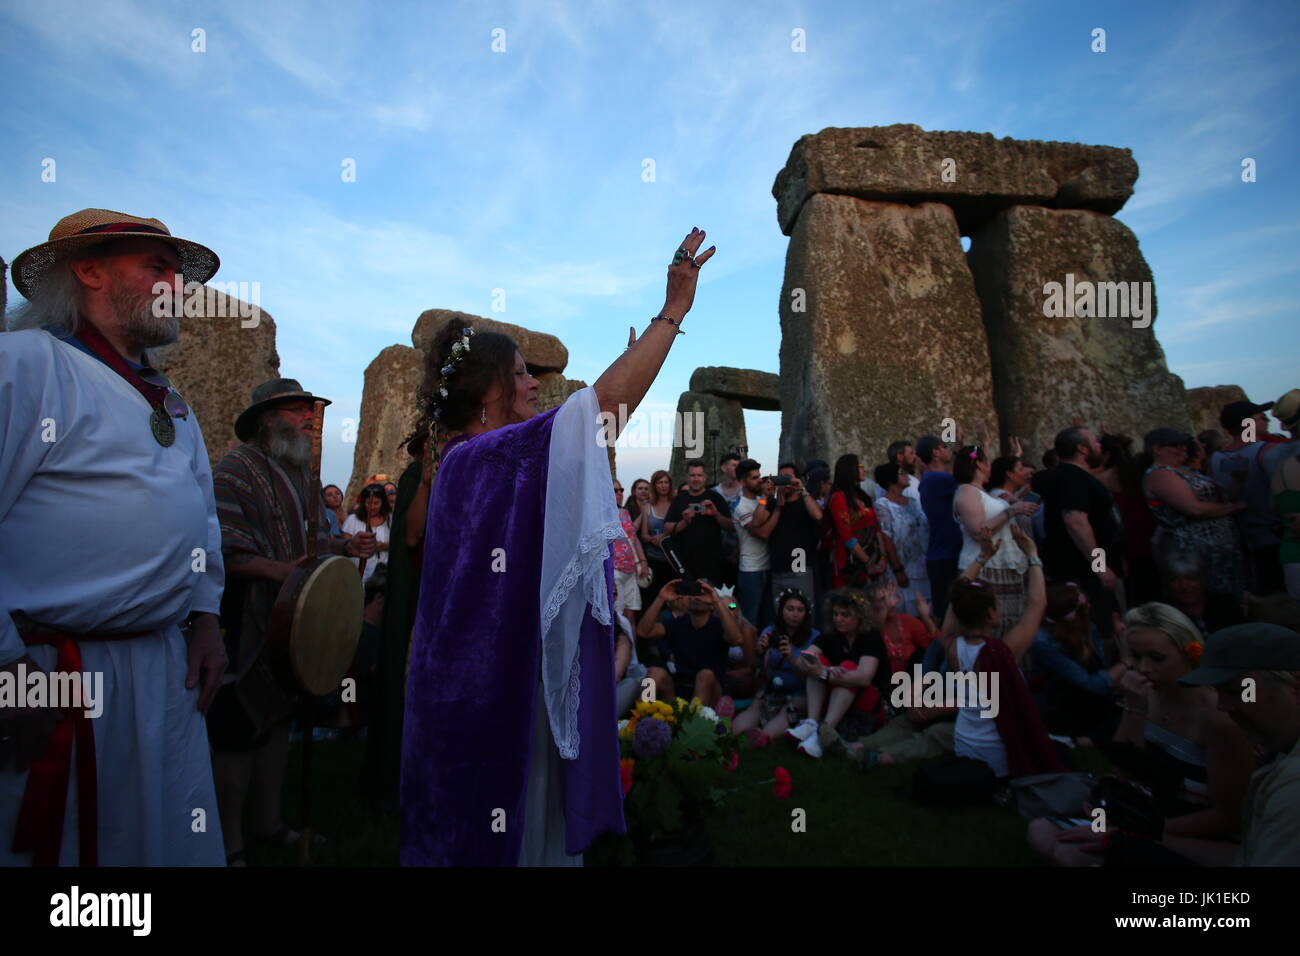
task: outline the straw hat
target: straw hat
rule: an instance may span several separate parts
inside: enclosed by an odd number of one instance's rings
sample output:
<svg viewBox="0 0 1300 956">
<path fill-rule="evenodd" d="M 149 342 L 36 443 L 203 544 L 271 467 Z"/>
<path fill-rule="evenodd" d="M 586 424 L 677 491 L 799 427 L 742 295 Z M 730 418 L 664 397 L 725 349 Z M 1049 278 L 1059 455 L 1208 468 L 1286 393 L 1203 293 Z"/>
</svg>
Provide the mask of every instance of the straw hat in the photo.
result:
<svg viewBox="0 0 1300 956">
<path fill-rule="evenodd" d="M 213 251 L 199 244 L 172 236 L 164 223 L 156 219 L 142 218 L 104 209 L 86 209 L 64 217 L 50 231 L 48 241 L 22 252 L 11 264 L 11 274 L 14 287 L 27 299 L 43 276 L 57 263 L 80 251 L 110 239 L 127 238 L 150 238 L 166 242 L 175 248 L 181 260 L 184 280 L 205 283 L 218 271 L 220 260 Z"/>
</svg>

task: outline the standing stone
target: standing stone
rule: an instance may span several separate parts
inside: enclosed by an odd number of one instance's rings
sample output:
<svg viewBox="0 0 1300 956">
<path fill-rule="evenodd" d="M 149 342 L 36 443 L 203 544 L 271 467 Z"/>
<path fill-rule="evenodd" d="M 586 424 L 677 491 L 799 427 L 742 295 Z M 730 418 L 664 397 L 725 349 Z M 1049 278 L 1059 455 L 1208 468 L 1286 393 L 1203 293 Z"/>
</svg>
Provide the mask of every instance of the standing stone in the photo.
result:
<svg viewBox="0 0 1300 956">
<path fill-rule="evenodd" d="M 819 193 L 807 200 L 790 239 L 781 304 L 780 404 L 782 413 L 781 460 L 834 459 L 847 452 L 860 455 L 869 469 L 882 462 L 891 441 L 942 431 L 948 418 L 973 437 L 976 418 L 985 418 L 995 448 L 998 427 L 993 414 L 992 381 L 986 338 L 974 285 L 966 265 L 953 212 L 944 205 L 927 203 L 914 207 Z"/>
<path fill-rule="evenodd" d="M 1060 283 L 1066 311 L 1074 312 L 1086 287 L 1079 283 L 1148 283 L 1137 288 L 1154 322 L 1155 306 L 1153 277 L 1131 229 L 1115 219 L 1094 212 L 1019 206 L 998 213 L 972 240 L 969 260 L 982 303 L 993 369 L 994 393 L 1003 434 L 1019 436 L 1031 461 L 1036 461 L 1075 414 L 1094 427 L 1104 421 L 1108 430 L 1136 437 L 1157 426 L 1189 427 L 1190 418 L 1182 381 L 1167 370 L 1164 353 L 1154 334 L 1154 326 L 1134 327 L 1134 318 L 1100 316 L 1100 301 L 1091 316 L 1045 317 L 1044 309 L 1049 300 L 1048 283 Z M 1118 311 L 1118 287 L 1101 288 L 1108 316 Z M 1064 294 L 1073 286 L 1073 300 Z M 1136 311 L 1131 300 L 1127 312 Z"/>
<path fill-rule="evenodd" d="M 387 474 L 395 482 L 411 460 L 399 443 L 410 434 L 418 418 L 417 395 L 424 373 L 424 349 L 451 317 L 465 317 L 478 331 L 507 333 L 519 347 L 531 374 L 539 379 L 539 414 L 558 406 L 573 393 L 587 386 L 584 382 L 567 379 L 561 374 L 569 355 L 562 342 L 554 336 L 470 314 L 434 308 L 421 314 L 412 331 L 413 347 L 395 345 L 384 349 L 366 369 L 352 474 L 346 495 L 350 502 L 366 480 L 374 474 Z M 612 469 L 614 452 L 609 450 Z"/>
<path fill-rule="evenodd" d="M 1242 387 L 1235 385 L 1218 385 L 1188 389 L 1186 393 L 1188 408 L 1194 434 L 1198 435 L 1205 430 L 1216 430 L 1223 432 L 1219 419 L 1223 407 L 1232 402 L 1249 400 Z"/>
<path fill-rule="evenodd" d="M 476 331 L 502 333 L 512 338 L 523 357 L 532 375 L 538 377 L 547 372 L 563 372 L 568 360 L 568 350 L 556 336 L 527 329 L 520 326 L 454 310 L 430 309 L 421 314 L 413 330 L 412 341 L 416 349 L 425 350 L 449 319 L 456 317 L 467 319 Z"/>
<path fill-rule="evenodd" d="M 746 408 L 757 410 L 780 411 L 780 381 L 776 374 L 754 370 L 723 367 L 702 367 L 696 369 L 689 382 L 689 391 L 707 393 L 737 400 Z"/>
<path fill-rule="evenodd" d="M 423 374 L 423 354 L 418 350 L 404 345 L 393 345 L 383 349 L 366 368 L 357 434 L 352 477 L 346 490 L 345 502 L 353 502 L 362 485 L 372 475 L 385 473 L 395 483 L 412 459 L 398 444 L 409 435 L 417 417 L 415 399 Z"/>
<path fill-rule="evenodd" d="M 680 396 L 677 410 L 678 418 L 675 428 L 669 471 L 672 478 L 674 490 L 686 480 L 685 461 L 698 457 L 704 461 L 710 486 L 718 481 L 718 461 L 724 453 L 735 452 L 744 457 L 748 451 L 743 409 L 739 401 L 714 395 L 688 391 Z"/>
<path fill-rule="evenodd" d="M 280 377 L 275 324 L 269 313 L 209 287 L 204 295 L 205 317 L 181 318 L 179 340 L 168 346 L 148 350 L 150 362 L 167 376 L 193 410 L 201 426 L 213 469 L 228 449 L 240 443 L 234 432 L 235 419 L 249 405 L 253 389 L 263 382 Z M 291 371 L 290 377 L 297 376 L 309 391 L 314 387 L 308 375 Z"/>
<path fill-rule="evenodd" d="M 579 380 L 569 380 L 557 372 L 544 372 L 536 376 L 540 383 L 539 394 L 539 413 L 545 412 L 562 404 L 569 396 L 582 389 L 588 387 L 586 383 Z"/>
<path fill-rule="evenodd" d="M 943 202 L 954 209 L 963 234 L 968 234 L 998 210 L 1015 204 L 1038 204 L 1061 208 L 1081 208 L 1112 214 L 1120 209 L 1131 195 L 1139 171 L 1129 149 L 1032 140 L 997 139 L 988 133 L 929 131 L 908 123 L 882 127 L 831 128 L 799 138 L 773 187 L 782 232 L 791 236 L 804 205 L 814 194 L 827 193 L 911 204 L 928 201 Z"/>
</svg>

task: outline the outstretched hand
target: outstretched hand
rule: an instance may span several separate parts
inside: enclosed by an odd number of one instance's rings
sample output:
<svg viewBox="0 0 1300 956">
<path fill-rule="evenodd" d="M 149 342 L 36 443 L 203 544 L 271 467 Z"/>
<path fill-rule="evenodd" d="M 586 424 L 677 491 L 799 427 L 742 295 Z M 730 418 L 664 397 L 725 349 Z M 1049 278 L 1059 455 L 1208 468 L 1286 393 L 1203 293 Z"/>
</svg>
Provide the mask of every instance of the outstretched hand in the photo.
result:
<svg viewBox="0 0 1300 956">
<path fill-rule="evenodd" d="M 662 313 L 679 321 L 691 308 L 694 300 L 700 267 L 711 258 L 717 247 L 712 245 L 701 255 L 695 256 L 707 233 L 694 227 L 679 247 L 686 255 L 669 265 L 665 303 Z M 680 257 L 674 255 L 674 261 Z"/>
</svg>

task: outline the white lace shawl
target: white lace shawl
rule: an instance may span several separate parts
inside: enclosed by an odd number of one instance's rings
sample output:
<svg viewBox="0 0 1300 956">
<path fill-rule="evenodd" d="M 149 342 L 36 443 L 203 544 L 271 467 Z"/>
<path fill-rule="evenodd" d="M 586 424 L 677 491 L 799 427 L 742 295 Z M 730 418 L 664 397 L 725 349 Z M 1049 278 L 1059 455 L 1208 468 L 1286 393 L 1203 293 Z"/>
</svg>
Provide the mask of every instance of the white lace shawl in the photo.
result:
<svg viewBox="0 0 1300 956">
<path fill-rule="evenodd" d="M 624 535 L 615 504 L 606 448 L 598 439 L 602 433 L 597 396 L 593 386 L 574 393 L 556 413 L 550 439 L 540 587 L 543 691 L 552 733 L 562 759 L 575 759 L 579 752 L 578 710 L 580 697 L 579 636 L 588 605 L 595 620 L 607 626 L 613 624 L 603 565 L 611 543 Z"/>
</svg>

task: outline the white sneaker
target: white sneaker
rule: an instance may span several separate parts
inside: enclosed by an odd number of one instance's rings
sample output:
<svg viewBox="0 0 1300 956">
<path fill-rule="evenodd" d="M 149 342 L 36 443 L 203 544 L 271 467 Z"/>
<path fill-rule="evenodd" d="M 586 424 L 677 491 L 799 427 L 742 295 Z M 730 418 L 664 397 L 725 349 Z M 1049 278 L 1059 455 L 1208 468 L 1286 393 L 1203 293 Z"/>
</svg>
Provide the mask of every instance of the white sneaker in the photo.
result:
<svg viewBox="0 0 1300 956">
<path fill-rule="evenodd" d="M 797 749 L 801 752 L 810 757 L 817 759 L 821 758 L 823 754 L 823 750 L 818 733 L 814 732 L 808 738 L 798 745 Z"/>
<path fill-rule="evenodd" d="M 805 718 L 796 726 L 787 730 L 786 735 L 789 738 L 800 743 L 816 735 L 818 730 L 818 722 L 811 718 Z"/>
</svg>

